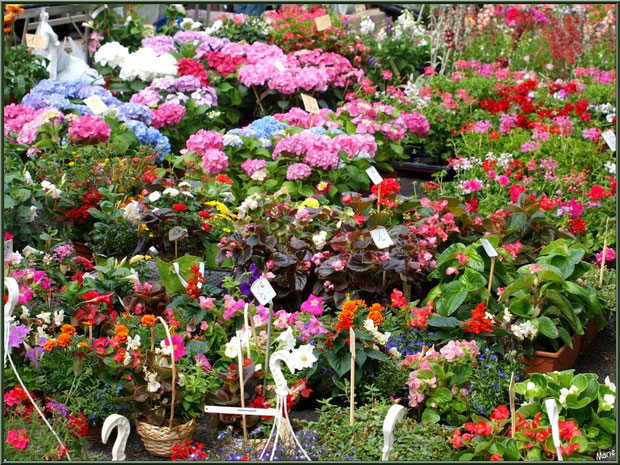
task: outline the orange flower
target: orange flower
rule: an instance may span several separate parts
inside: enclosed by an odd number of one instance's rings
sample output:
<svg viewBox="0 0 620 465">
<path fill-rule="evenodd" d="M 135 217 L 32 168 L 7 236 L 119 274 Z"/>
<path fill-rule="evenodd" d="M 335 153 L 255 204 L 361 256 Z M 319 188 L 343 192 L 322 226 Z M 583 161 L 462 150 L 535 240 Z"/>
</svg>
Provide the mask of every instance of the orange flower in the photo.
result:
<svg viewBox="0 0 620 465">
<path fill-rule="evenodd" d="M 117 325 L 114 330 L 115 334 L 124 333 L 129 333 L 129 329 L 126 326 L 122 325 Z"/>
<path fill-rule="evenodd" d="M 153 326 L 155 323 L 155 319 L 154 315 L 150 314 L 147 314 L 143 316 L 141 320 L 141 324 L 144 326 Z"/>
<path fill-rule="evenodd" d="M 21 6 L 21 4 L 6 4 L 5 7 L 8 11 L 15 14 L 19 16 L 20 15 L 24 12 L 24 10 Z"/>
<path fill-rule="evenodd" d="M 46 342 L 43 347 L 44 347 L 45 350 L 52 350 L 55 346 L 56 348 L 57 344 L 56 340 L 51 339 Z"/>
<path fill-rule="evenodd" d="M 88 347 L 88 343 L 86 342 L 80 342 L 78 345 L 79 348 L 84 348 Z"/>
<path fill-rule="evenodd" d="M 75 334 L 76 332 L 75 327 L 72 325 L 70 324 L 66 324 L 61 327 L 61 333 L 65 333 L 71 335 Z"/>
<path fill-rule="evenodd" d="M 72 339 L 72 335 L 67 333 L 63 333 L 58 336 L 57 342 L 59 346 L 64 347 L 68 346 L 71 343 Z"/>
</svg>

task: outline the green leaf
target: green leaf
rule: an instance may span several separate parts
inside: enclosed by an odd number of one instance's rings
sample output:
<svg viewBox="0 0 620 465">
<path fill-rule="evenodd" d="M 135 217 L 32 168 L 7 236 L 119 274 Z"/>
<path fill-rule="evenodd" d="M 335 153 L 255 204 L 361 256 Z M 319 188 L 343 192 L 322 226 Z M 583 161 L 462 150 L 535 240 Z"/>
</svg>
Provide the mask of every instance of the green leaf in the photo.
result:
<svg viewBox="0 0 620 465">
<path fill-rule="evenodd" d="M 538 320 L 538 330 L 544 335 L 552 339 L 555 339 L 559 337 L 558 330 L 555 325 L 551 319 L 545 316 L 541 316 Z"/>
<path fill-rule="evenodd" d="M 421 418 L 423 422 L 437 423 L 439 422 L 441 418 L 437 410 L 433 408 L 430 407 L 425 409 L 423 413 Z"/>
<path fill-rule="evenodd" d="M 459 327 L 460 323 L 458 319 L 454 317 L 447 317 L 435 316 L 428 320 L 428 326 L 442 328 L 455 328 Z"/>
<path fill-rule="evenodd" d="M 327 352 L 327 359 L 329 364 L 334 370 L 339 377 L 344 376 L 349 371 L 351 366 L 350 361 L 350 357 L 348 352 L 343 352 L 344 356 L 341 355 L 333 351 Z"/>
<path fill-rule="evenodd" d="M 444 316 L 448 316 L 455 312 L 464 301 L 468 294 L 467 290 L 461 281 L 454 281 L 449 283 L 444 286 L 439 300 L 437 304 L 437 310 L 440 315 Z"/>
</svg>

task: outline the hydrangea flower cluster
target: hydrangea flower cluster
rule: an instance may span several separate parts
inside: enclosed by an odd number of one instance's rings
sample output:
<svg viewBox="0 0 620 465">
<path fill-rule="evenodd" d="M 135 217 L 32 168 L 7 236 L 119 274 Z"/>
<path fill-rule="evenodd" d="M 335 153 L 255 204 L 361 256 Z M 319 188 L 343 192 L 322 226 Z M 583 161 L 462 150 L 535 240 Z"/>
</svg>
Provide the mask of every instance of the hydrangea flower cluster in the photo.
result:
<svg viewBox="0 0 620 465">
<path fill-rule="evenodd" d="M 97 143 L 103 142 L 110 138 L 111 130 L 109 125 L 98 117 L 90 115 L 85 115 L 72 121 L 68 131 L 68 135 L 74 142 Z"/>
<path fill-rule="evenodd" d="M 186 145 L 186 149 L 180 151 L 184 154 L 191 152 L 202 156 L 203 164 L 205 171 L 212 174 L 216 174 L 228 168 L 228 159 L 223 150 L 224 147 L 222 134 L 215 131 L 209 131 L 202 129 L 188 138 Z"/>
<path fill-rule="evenodd" d="M 186 113 L 185 107 L 179 104 L 168 102 L 162 104 L 156 109 L 151 109 L 152 120 L 152 124 L 155 129 L 159 129 L 166 126 L 174 126 L 182 120 Z"/>
<path fill-rule="evenodd" d="M 119 77 L 123 80 L 128 81 L 132 81 L 137 79 L 146 82 L 151 82 L 153 79 L 167 75 L 174 75 L 177 73 L 176 60 L 170 53 L 161 53 L 165 47 L 164 42 L 167 39 L 151 38 L 148 46 L 143 47 L 132 53 L 129 53 L 128 49 L 116 42 L 110 42 L 100 47 L 94 57 L 97 64 L 114 68 L 120 67 Z"/>
<path fill-rule="evenodd" d="M 153 49 L 157 55 L 161 55 L 166 54 L 172 51 L 175 51 L 174 38 L 170 36 L 156 36 L 152 37 L 148 37 L 143 39 L 141 43 L 143 47 L 147 47 Z"/>
<path fill-rule="evenodd" d="M 168 76 L 160 78 L 154 79 L 151 84 L 131 97 L 130 102 L 153 107 L 163 102 L 179 104 L 179 105 L 184 103 L 191 98 L 197 107 L 202 106 L 211 107 L 217 105 L 217 96 L 214 88 L 207 85 L 202 84 L 200 78 L 190 74 L 178 77 Z"/>
</svg>

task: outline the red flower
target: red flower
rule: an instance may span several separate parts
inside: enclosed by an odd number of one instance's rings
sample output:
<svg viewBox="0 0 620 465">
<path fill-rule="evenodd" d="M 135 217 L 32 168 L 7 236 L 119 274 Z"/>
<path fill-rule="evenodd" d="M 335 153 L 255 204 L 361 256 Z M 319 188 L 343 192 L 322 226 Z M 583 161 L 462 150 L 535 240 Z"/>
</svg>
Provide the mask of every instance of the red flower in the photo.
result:
<svg viewBox="0 0 620 465">
<path fill-rule="evenodd" d="M 525 189 L 527 188 L 515 184 L 510 188 L 511 202 L 515 203 L 518 199 L 521 193 L 527 190 Z"/>
<path fill-rule="evenodd" d="M 490 417 L 491 419 L 496 421 L 501 420 L 508 419 L 509 417 L 509 411 L 506 405 L 500 405 L 494 409 Z"/>
<path fill-rule="evenodd" d="M 88 433 L 88 426 L 87 421 L 83 412 L 80 412 L 78 416 L 71 414 L 68 420 L 67 425 L 68 429 L 76 436 L 83 437 Z"/>
<path fill-rule="evenodd" d="M 503 461 L 503 459 L 501 455 L 496 453 L 496 454 L 491 455 L 490 461 Z"/>
<path fill-rule="evenodd" d="M 574 235 L 585 234 L 586 230 L 586 222 L 581 217 L 577 217 L 568 221 L 567 225 L 570 232 Z"/>
<path fill-rule="evenodd" d="M 366 219 L 367 218 L 363 215 L 359 214 L 355 214 L 354 217 L 355 220 L 357 225 L 362 225 Z"/>
<path fill-rule="evenodd" d="M 540 442 L 544 442 L 547 438 L 549 436 L 550 432 L 549 430 L 540 430 L 536 435 L 536 439 Z"/>
<path fill-rule="evenodd" d="M 199 212 L 199 217 L 203 219 L 207 219 L 211 218 L 211 216 L 208 212 L 204 211 L 200 211 L 202 212 Z"/>
<path fill-rule="evenodd" d="M 590 190 L 586 195 L 592 199 L 592 201 L 597 201 L 608 196 L 606 191 L 602 186 L 598 185 L 593 185 Z"/>
<path fill-rule="evenodd" d="M 394 307 L 398 308 L 405 307 L 407 306 L 407 302 L 404 296 L 403 292 L 397 289 L 393 289 L 393 291 L 391 295 L 391 305 Z"/>
<path fill-rule="evenodd" d="M 189 58 L 183 58 L 177 61 L 177 70 L 179 76 L 190 75 L 197 77 L 200 81 L 202 87 L 205 87 L 209 85 L 209 82 L 206 71 L 200 63 Z"/>
<path fill-rule="evenodd" d="M 468 320 L 461 324 L 466 327 L 463 329 L 467 332 L 478 334 L 485 332 L 493 333 L 493 321 L 486 316 L 486 312 L 487 308 L 485 304 L 479 303 L 477 307 L 472 310 L 472 317 Z"/>
<path fill-rule="evenodd" d="M 232 185 L 233 182 L 231 178 L 226 174 L 218 174 L 215 179 L 216 179 L 216 181 L 223 184 L 227 184 Z"/>
<path fill-rule="evenodd" d="M 476 197 L 472 197 L 471 199 L 466 200 L 466 212 L 471 213 L 476 213 L 479 207 L 479 202 L 477 198 Z"/>
<path fill-rule="evenodd" d="M 172 209 L 177 212 L 182 212 L 187 211 L 187 208 L 185 204 L 181 203 L 177 203 L 172 206 Z"/>
<path fill-rule="evenodd" d="M 12 445 L 15 450 L 24 450 L 28 447 L 29 439 L 26 430 L 20 429 L 22 430 L 11 430 L 7 432 L 7 437 L 6 442 L 11 445 Z"/>
<path fill-rule="evenodd" d="M 429 191 L 434 191 L 439 189 L 440 187 L 439 185 L 431 181 L 429 181 L 424 184 L 424 190 Z"/>
</svg>

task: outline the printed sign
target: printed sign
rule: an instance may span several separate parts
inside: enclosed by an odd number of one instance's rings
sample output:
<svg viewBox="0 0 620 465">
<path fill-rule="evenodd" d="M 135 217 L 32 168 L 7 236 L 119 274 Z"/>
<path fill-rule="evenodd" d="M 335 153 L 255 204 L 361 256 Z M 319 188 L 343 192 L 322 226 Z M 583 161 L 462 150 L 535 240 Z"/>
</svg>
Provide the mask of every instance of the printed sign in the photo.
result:
<svg viewBox="0 0 620 465">
<path fill-rule="evenodd" d="M 331 19 L 329 15 L 325 15 L 320 17 L 315 18 L 315 22 L 318 32 L 328 29 L 332 26 Z"/>
<path fill-rule="evenodd" d="M 179 226 L 175 226 L 169 230 L 169 241 L 177 241 L 187 236 L 188 234 L 187 229 L 184 228 Z"/>
<path fill-rule="evenodd" d="M 28 48 L 39 49 L 47 49 L 47 38 L 44 36 L 32 34 L 26 34 L 26 44 Z"/>
<path fill-rule="evenodd" d="M 144 25 L 145 29 L 143 32 L 143 37 L 153 37 L 155 34 L 155 29 L 154 25 L 148 24 L 146 24 Z"/>
<path fill-rule="evenodd" d="M 390 247 L 394 244 L 388 232 L 385 227 L 381 226 L 370 231 L 373 240 L 378 249 L 382 249 Z"/>
<path fill-rule="evenodd" d="M 616 137 L 614 131 L 610 129 L 602 133 L 602 136 L 607 144 L 611 150 L 615 152 L 616 150 Z"/>
<path fill-rule="evenodd" d="M 262 278 L 257 280 L 252 284 L 251 289 L 252 294 L 256 297 L 261 305 L 265 305 L 272 301 L 277 294 L 269 282 L 266 278 Z"/>
<path fill-rule="evenodd" d="M 363 13 L 366 9 L 366 5 L 362 4 L 357 4 L 359 5 L 355 5 L 355 12 L 359 14 L 359 13 Z"/>
<path fill-rule="evenodd" d="M 499 256 L 498 255 L 498 254 L 494 247 L 493 247 L 487 239 L 481 238 L 481 243 L 486 253 L 490 258 Z"/>
<path fill-rule="evenodd" d="M 371 180 L 375 185 L 381 184 L 383 180 L 382 176 L 378 173 L 377 169 L 374 166 L 367 169 L 366 172 Z"/>
<path fill-rule="evenodd" d="M 108 109 L 107 105 L 103 102 L 99 96 L 94 95 L 84 99 L 84 102 L 89 109 L 96 115 L 98 115 L 106 112 Z"/>
<path fill-rule="evenodd" d="M 317 114 L 321 113 L 318 105 L 318 101 L 313 97 L 306 94 L 301 94 L 302 100 L 306 111 L 310 113 Z"/>
</svg>

